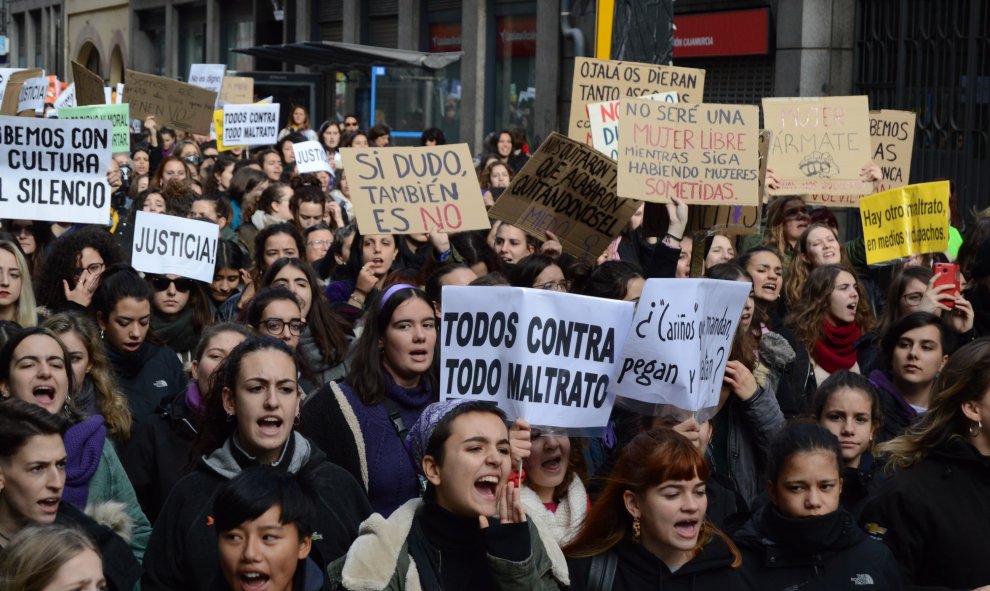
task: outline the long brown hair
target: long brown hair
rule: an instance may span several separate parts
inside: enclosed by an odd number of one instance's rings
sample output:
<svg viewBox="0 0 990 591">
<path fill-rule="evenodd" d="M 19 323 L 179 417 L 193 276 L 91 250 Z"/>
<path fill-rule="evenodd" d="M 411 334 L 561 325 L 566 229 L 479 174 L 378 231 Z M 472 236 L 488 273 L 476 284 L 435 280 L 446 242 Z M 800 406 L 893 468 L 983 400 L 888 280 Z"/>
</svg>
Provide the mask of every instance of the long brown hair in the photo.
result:
<svg viewBox="0 0 990 591">
<path fill-rule="evenodd" d="M 784 228 L 786 220 L 785 215 L 785 206 L 790 202 L 796 200 L 804 204 L 802 196 L 789 195 L 787 196 L 780 196 L 771 200 L 767 206 L 766 225 L 765 224 L 763 244 L 772 248 L 782 255 L 792 252 L 792 248 L 785 235 Z"/>
<path fill-rule="evenodd" d="M 854 322 L 865 332 L 872 328 L 873 322 L 872 311 L 868 302 L 861 282 L 853 269 L 843 265 L 826 265 L 814 269 L 809 276 L 799 301 L 801 306 L 789 315 L 787 323 L 809 352 L 813 350 L 824 330 L 824 323 L 838 275 L 844 271 L 850 273 L 856 280 L 856 290 L 859 295 Z"/>
<path fill-rule="evenodd" d="M 671 429 L 658 429 L 637 434 L 622 451 L 610 475 L 603 493 L 591 509 L 578 536 L 562 550 L 568 557 L 577 558 L 591 557 L 607 552 L 623 539 L 632 535 L 632 517 L 626 509 L 623 496 L 626 489 L 642 497 L 651 488 L 669 480 L 691 480 L 696 477 L 708 481 L 710 472 L 706 462 L 699 452 L 687 438 Z M 694 551 L 695 555 L 717 535 L 727 544 L 734 558 L 732 566 L 737 568 L 741 563 L 741 555 L 729 538 L 705 518 Z"/>
<path fill-rule="evenodd" d="M 838 236 L 834 228 L 823 223 L 810 224 L 802 234 L 795 245 L 794 254 L 784 286 L 783 292 L 789 304 L 800 302 L 803 288 L 813 268 L 813 264 L 807 260 L 808 250 L 808 241 L 813 230 L 823 228 L 831 231 L 838 241 Z M 839 242 L 840 265 L 851 265 L 844 247 Z"/>
</svg>

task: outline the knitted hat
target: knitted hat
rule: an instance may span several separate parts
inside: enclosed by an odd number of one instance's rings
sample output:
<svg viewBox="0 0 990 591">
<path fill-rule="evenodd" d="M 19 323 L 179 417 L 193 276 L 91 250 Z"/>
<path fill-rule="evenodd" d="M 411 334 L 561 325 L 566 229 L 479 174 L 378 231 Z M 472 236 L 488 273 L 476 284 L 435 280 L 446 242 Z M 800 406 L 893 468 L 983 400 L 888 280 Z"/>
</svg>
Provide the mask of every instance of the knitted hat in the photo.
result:
<svg viewBox="0 0 990 591">
<path fill-rule="evenodd" d="M 431 438 L 436 428 L 445 416 L 458 406 L 470 402 L 463 399 L 452 399 L 443 401 L 432 403 L 425 408 L 416 422 L 410 430 L 407 436 L 407 445 L 415 463 L 416 469 L 422 473 L 422 462 Z"/>
</svg>

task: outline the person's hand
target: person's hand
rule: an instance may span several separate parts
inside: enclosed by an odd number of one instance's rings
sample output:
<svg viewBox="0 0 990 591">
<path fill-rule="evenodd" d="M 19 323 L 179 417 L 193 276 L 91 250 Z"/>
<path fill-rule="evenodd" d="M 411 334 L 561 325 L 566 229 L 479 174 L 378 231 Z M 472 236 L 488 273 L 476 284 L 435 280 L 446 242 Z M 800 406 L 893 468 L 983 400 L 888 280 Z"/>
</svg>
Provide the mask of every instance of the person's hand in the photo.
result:
<svg viewBox="0 0 990 591">
<path fill-rule="evenodd" d="M 73 302 L 83 307 L 88 307 L 92 301 L 93 295 L 99 283 L 99 280 L 102 273 L 91 273 L 88 269 L 84 269 L 76 282 L 75 287 L 70 289 L 68 281 L 63 280 L 63 287 L 66 300 Z"/>
<path fill-rule="evenodd" d="M 148 130 L 149 134 L 148 139 L 150 147 L 158 147 L 158 126 L 154 115 L 149 115 L 144 119 L 143 124 L 144 129 Z"/>
<path fill-rule="evenodd" d="M 872 161 L 870 161 L 861 168 L 859 175 L 861 180 L 868 182 L 876 182 L 882 179 L 882 170 L 877 164 Z"/>
<path fill-rule="evenodd" d="M 701 435 L 700 426 L 695 417 L 693 416 L 677 424 L 672 427 L 673 430 L 685 436 L 696 448 L 700 448 Z"/>
<path fill-rule="evenodd" d="M 448 252 L 451 248 L 448 233 L 435 229 L 428 234 L 428 237 L 435 251 L 440 254 Z"/>
<path fill-rule="evenodd" d="M 542 245 L 539 252 L 553 259 L 557 259 L 562 253 L 562 246 L 557 236 L 551 231 L 547 230 L 546 233 L 547 240 Z"/>
<path fill-rule="evenodd" d="M 119 190 L 122 185 L 122 182 L 120 170 L 118 166 L 108 166 L 106 175 L 107 177 L 107 181 L 113 191 Z"/>
<path fill-rule="evenodd" d="M 508 482 L 502 488 L 499 495 L 497 507 L 498 511 L 498 516 L 501 524 L 526 523 L 526 515 L 521 502 L 521 496 L 516 486 L 512 482 Z M 479 524 L 481 529 L 486 529 L 490 526 L 487 516 L 483 515 L 479 515 Z"/>
<path fill-rule="evenodd" d="M 494 198 L 492 194 L 489 190 L 484 190 L 482 195 L 484 204 L 487 210 L 494 206 Z"/>
<path fill-rule="evenodd" d="M 499 220 L 494 220 L 491 225 L 491 229 L 490 229 L 486 238 L 486 242 L 490 248 L 494 248 L 498 229 L 503 222 Z"/>
<path fill-rule="evenodd" d="M 667 232 L 678 237 L 683 237 L 685 233 L 688 223 L 688 205 L 682 200 L 675 197 L 671 197 L 671 203 L 665 204 L 669 218 L 669 224 Z"/>
<path fill-rule="evenodd" d="M 360 269 L 356 282 L 356 288 L 365 294 L 369 294 L 378 282 L 379 278 L 371 269 L 370 264 L 366 263 Z"/>
<path fill-rule="evenodd" d="M 532 432 L 530 424 L 524 419 L 516 419 L 509 431 L 509 436 L 510 454 L 512 465 L 515 468 L 521 462 L 530 456 L 532 446 L 531 439 Z"/>
<path fill-rule="evenodd" d="M 737 360 L 731 360 L 726 363 L 725 374 L 723 380 L 741 400 L 746 401 L 750 399 L 758 390 L 758 386 L 752 373 L 744 364 Z"/>
<path fill-rule="evenodd" d="M 955 297 L 955 307 L 949 311 L 942 314 L 943 317 L 952 329 L 961 334 L 969 331 L 973 329 L 975 318 L 975 313 L 972 304 L 963 296 L 960 294 Z"/>
<path fill-rule="evenodd" d="M 342 211 L 340 205 L 334 200 L 332 199 L 327 202 L 327 206 L 329 207 L 331 214 L 337 228 L 341 228 L 345 226 L 342 215 Z"/>
<path fill-rule="evenodd" d="M 776 174 L 772 168 L 768 166 L 765 172 L 765 186 L 767 189 L 771 189 L 775 190 L 780 188 L 781 184 L 780 178 Z"/>
</svg>

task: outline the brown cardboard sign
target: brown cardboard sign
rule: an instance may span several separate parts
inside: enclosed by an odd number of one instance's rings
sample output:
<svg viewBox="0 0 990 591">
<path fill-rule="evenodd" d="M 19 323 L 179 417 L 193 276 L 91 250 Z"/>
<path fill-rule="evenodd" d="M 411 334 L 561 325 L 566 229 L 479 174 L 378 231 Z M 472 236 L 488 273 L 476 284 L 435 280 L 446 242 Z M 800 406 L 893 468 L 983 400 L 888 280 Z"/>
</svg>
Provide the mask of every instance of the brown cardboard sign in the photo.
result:
<svg viewBox="0 0 990 591">
<path fill-rule="evenodd" d="M 219 100 L 226 104 L 246 104 L 253 103 L 254 87 L 254 79 L 250 77 L 234 76 L 224 76 L 222 83 Z"/>
<path fill-rule="evenodd" d="M 758 169 L 759 109 L 751 105 L 689 104 L 659 102 L 640 99 L 627 99 L 620 106 L 618 176 L 618 194 L 623 197 L 665 203 L 676 197 L 690 204 L 721 205 L 756 205 L 759 200 Z"/>
<path fill-rule="evenodd" d="M 76 98 L 77 106 L 101 105 L 106 104 L 106 100 L 104 90 L 105 85 L 102 77 L 87 68 L 78 62 L 72 61 L 72 68 L 73 80 L 76 86 Z"/>
<path fill-rule="evenodd" d="M 359 228 L 363 234 L 405 234 L 428 233 L 432 231 L 455 232 L 491 228 L 469 147 L 465 143 L 429 147 L 343 148 L 341 155 Z"/>
<path fill-rule="evenodd" d="M 616 162 L 591 147 L 555 132 L 549 136 L 515 177 L 507 190 L 503 193 L 489 213 L 492 217 L 514 225 L 540 240 L 546 239 L 546 231 L 551 231 L 558 237 L 565 252 L 583 260 L 593 263 L 615 237 L 620 233 L 639 206 L 640 202 L 619 197 L 616 192 Z"/>
<path fill-rule="evenodd" d="M 779 188 L 769 190 L 771 195 L 800 195 L 813 194 L 843 196 L 870 194 L 873 190 L 872 183 L 859 180 L 860 169 L 872 159 L 870 136 L 868 100 L 866 96 L 834 97 L 763 98 L 765 127 L 772 132 L 769 154 L 769 163 L 780 180 Z M 835 205 L 848 206 L 849 202 Z"/>
<path fill-rule="evenodd" d="M 123 101 L 130 105 L 131 116 L 142 120 L 149 116 L 154 115 L 159 127 L 171 127 L 188 132 L 209 135 L 217 94 L 208 89 L 158 76 L 126 70 L 126 91 Z"/>
<path fill-rule="evenodd" d="M 703 96 L 705 71 L 700 69 L 641 63 L 604 60 L 582 57 L 576 57 L 574 67 L 568 132 L 567 136 L 588 145 L 592 144 L 591 129 L 587 109 L 588 103 L 597 103 L 668 92 L 677 92 L 678 102 L 701 103 Z"/>
<path fill-rule="evenodd" d="M 764 199 L 764 189 L 767 161 L 767 151 L 769 146 L 770 132 L 762 129 L 759 136 L 759 193 L 760 197 L 756 206 L 727 205 L 714 206 L 700 205 L 689 206 L 689 220 L 687 233 L 712 232 L 721 232 L 732 235 L 750 235 L 759 233 Z"/>
<path fill-rule="evenodd" d="M 0 104 L 0 114 L 7 115 L 16 115 L 21 89 L 26 81 L 32 78 L 43 76 L 45 70 L 38 68 L 32 68 L 15 72 L 11 74 L 7 83 L 3 96 L 2 104 Z"/>
</svg>

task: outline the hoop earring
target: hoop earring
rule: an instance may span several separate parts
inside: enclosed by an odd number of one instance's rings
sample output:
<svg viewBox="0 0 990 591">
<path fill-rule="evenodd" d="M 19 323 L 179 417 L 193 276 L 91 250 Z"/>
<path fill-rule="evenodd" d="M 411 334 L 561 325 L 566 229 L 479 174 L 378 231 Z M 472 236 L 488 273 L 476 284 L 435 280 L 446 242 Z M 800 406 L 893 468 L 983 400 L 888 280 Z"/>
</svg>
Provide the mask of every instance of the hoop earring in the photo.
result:
<svg viewBox="0 0 990 591">
<path fill-rule="evenodd" d="M 632 522 L 633 542 L 639 544 L 641 539 L 641 522 L 639 517 L 635 517 Z"/>
<path fill-rule="evenodd" d="M 982 421 L 978 421 L 970 425 L 969 430 L 969 435 L 974 438 L 979 436 L 982 431 Z M 975 427 L 975 432 L 973 431 Z"/>
</svg>

